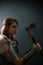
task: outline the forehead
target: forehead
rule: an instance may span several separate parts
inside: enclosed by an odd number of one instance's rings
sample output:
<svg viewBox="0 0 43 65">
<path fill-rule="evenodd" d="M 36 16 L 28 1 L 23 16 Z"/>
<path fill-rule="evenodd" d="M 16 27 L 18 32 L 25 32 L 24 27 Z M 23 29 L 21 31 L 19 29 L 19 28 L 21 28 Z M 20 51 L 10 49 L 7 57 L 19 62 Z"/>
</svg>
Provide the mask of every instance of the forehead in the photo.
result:
<svg viewBox="0 0 43 65">
<path fill-rule="evenodd" d="M 12 22 L 11 26 L 17 26 L 17 23 L 16 22 Z"/>
</svg>

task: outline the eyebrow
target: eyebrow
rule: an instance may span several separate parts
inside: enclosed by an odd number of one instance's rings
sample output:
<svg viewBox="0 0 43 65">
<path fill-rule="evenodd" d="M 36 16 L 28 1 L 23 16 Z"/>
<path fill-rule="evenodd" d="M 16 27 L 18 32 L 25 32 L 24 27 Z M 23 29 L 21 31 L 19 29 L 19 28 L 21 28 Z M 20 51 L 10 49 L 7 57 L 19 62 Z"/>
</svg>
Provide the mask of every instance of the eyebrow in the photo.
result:
<svg viewBox="0 0 43 65">
<path fill-rule="evenodd" d="M 13 25 L 15 26 L 11 26 L 13 27 L 17 27 L 17 25 Z"/>
</svg>

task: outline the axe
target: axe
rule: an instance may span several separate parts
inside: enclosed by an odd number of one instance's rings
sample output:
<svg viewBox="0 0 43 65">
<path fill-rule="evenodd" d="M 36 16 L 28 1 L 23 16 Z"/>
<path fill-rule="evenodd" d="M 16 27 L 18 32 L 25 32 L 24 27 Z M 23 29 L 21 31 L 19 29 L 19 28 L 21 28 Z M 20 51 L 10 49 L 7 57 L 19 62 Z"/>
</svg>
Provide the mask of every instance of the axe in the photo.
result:
<svg viewBox="0 0 43 65">
<path fill-rule="evenodd" d="M 38 43 L 34 37 L 32 31 L 31 33 L 30 29 L 35 29 L 36 27 L 35 23 L 33 21 L 33 23 L 29 25 L 29 26 L 25 28 L 26 30 L 29 34 L 29 35 L 31 38 L 34 44 L 37 44 Z M 42 50 L 40 51 L 39 52 L 43 57 L 43 50 Z"/>
</svg>

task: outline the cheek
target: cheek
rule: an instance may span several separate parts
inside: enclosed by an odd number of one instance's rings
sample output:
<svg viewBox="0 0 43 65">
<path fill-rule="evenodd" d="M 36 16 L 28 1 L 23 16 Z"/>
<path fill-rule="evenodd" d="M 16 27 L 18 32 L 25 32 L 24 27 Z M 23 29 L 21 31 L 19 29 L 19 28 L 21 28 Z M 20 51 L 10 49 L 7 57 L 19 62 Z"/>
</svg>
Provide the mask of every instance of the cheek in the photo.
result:
<svg viewBox="0 0 43 65">
<path fill-rule="evenodd" d="M 16 33 L 16 29 L 13 29 L 12 32 L 15 33 Z"/>
<path fill-rule="evenodd" d="M 10 28 L 9 31 L 10 34 L 15 34 L 17 30 L 17 28 Z"/>
<path fill-rule="evenodd" d="M 12 33 L 12 28 L 8 30 L 10 34 L 11 33 Z"/>
<path fill-rule="evenodd" d="M 13 32 L 17 30 L 12 28 L 11 31 Z"/>
<path fill-rule="evenodd" d="M 13 34 L 16 33 L 16 29 L 10 29 L 9 32 Z"/>
</svg>

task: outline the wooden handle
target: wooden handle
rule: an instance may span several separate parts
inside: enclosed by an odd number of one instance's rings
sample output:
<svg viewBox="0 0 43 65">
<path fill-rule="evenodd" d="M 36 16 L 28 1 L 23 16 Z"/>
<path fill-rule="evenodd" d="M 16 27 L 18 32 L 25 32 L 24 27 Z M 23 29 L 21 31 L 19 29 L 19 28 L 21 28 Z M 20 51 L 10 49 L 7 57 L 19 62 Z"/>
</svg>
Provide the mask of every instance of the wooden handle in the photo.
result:
<svg viewBox="0 0 43 65">
<path fill-rule="evenodd" d="M 34 44 L 37 44 L 38 43 L 34 37 L 31 31 L 30 32 L 30 28 L 29 27 L 27 31 L 32 40 Z M 40 50 L 39 52 L 43 57 L 43 50 Z"/>
</svg>

